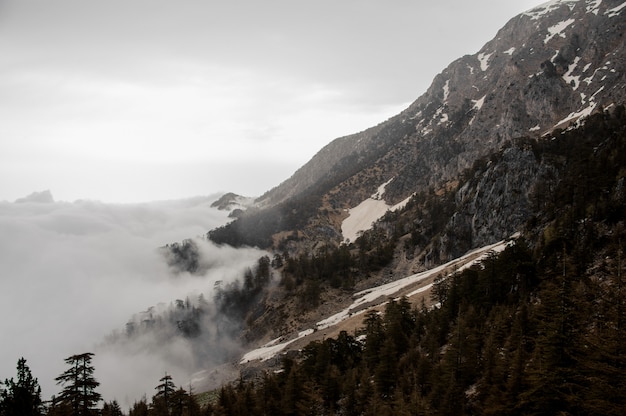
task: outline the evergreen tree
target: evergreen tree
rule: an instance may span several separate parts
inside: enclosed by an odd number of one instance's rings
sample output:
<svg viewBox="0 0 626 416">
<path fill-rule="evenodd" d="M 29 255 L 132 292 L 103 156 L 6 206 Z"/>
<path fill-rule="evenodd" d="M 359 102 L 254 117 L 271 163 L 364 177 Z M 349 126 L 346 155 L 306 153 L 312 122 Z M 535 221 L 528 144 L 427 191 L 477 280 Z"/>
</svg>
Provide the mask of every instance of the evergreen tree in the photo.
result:
<svg viewBox="0 0 626 416">
<path fill-rule="evenodd" d="M 160 384 L 154 388 L 158 391 L 157 392 L 152 399 L 151 413 L 158 416 L 165 415 L 169 415 L 174 403 L 174 394 L 176 389 L 171 376 L 166 373 L 163 377 L 159 380 Z"/>
<path fill-rule="evenodd" d="M 105 402 L 103 406 L 102 410 L 100 414 L 102 416 L 123 416 L 123 414 L 119 405 L 116 400 L 111 401 L 113 402 Z"/>
<path fill-rule="evenodd" d="M 366 338 L 365 339 L 365 343 L 363 355 L 369 369 L 374 369 L 378 363 L 378 354 L 384 341 L 383 321 L 380 315 L 377 311 L 373 310 L 366 313 L 366 317 L 364 321 Z"/>
<path fill-rule="evenodd" d="M 94 407 L 101 399 L 101 395 L 94 390 L 100 385 L 93 376 L 94 368 L 90 363 L 94 353 L 84 353 L 66 358 L 65 362 L 71 367 L 55 379 L 57 383 L 63 386 L 63 389 L 57 400 L 61 406 L 68 405 L 72 410 L 72 416 L 86 416 L 95 414 Z"/>
<path fill-rule="evenodd" d="M 129 416 L 148 416 L 149 412 L 148 405 L 147 405 L 145 397 L 140 401 L 134 403 L 132 408 L 129 411 Z"/>
<path fill-rule="evenodd" d="M 187 393 L 183 388 L 179 388 L 173 392 L 170 402 L 171 404 L 170 406 L 171 410 L 170 414 L 173 416 L 182 416 L 187 414 L 186 411 L 188 407 L 190 397 Z"/>
<path fill-rule="evenodd" d="M 43 411 L 43 406 L 41 398 L 41 389 L 36 378 L 33 377 L 29 368 L 24 358 L 19 358 L 17 365 L 17 382 L 13 378 L 5 380 L 4 385 L 7 390 L 0 388 L 0 416 L 22 416 L 41 415 Z"/>
<path fill-rule="evenodd" d="M 281 407 L 281 389 L 275 377 L 270 376 L 269 374 L 265 374 L 259 388 L 257 389 L 256 396 L 256 408 L 254 414 L 263 415 L 279 415 Z"/>
<path fill-rule="evenodd" d="M 52 396 L 48 410 L 47 416 L 68 416 L 73 414 L 73 410 L 70 403 L 59 400 L 56 396 Z"/>
</svg>

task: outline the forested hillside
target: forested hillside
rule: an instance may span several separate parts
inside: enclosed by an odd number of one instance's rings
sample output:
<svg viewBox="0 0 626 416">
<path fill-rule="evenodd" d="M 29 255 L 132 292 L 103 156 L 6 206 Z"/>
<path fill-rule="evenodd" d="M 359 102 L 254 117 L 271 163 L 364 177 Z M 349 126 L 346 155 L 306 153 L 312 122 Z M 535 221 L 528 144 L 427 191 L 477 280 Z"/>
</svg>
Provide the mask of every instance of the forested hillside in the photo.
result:
<svg viewBox="0 0 626 416">
<path fill-rule="evenodd" d="M 44 404 L 36 381 L 23 359 L 18 364 L 18 380 L 6 379 L 1 387 L 0 415 L 22 414 L 71 415 L 75 414 L 132 415 L 235 415 L 258 414 L 287 415 L 553 415 L 621 415 L 626 407 L 626 320 L 624 246 L 626 239 L 626 111 L 620 106 L 610 112 L 594 115 L 578 128 L 556 132 L 543 140 L 522 140 L 510 145 L 529 149 L 545 172 L 530 195 L 535 214 L 524 223 L 521 236 L 499 255 L 493 254 L 477 266 L 449 275 L 440 275 L 432 289 L 430 302 L 411 304 L 407 298 L 389 299 L 383 313 L 367 313 L 360 328 L 308 344 L 302 351 L 285 355 L 279 370 L 249 373 L 209 394 L 195 396 L 186 389 L 177 388 L 167 374 L 158 383 L 152 401 L 138 397 L 126 414 L 115 401 L 100 404 L 89 353 L 68 357 L 69 370 L 58 378 L 66 385 L 59 396 Z M 410 219 L 431 211 L 433 227 L 443 233 L 446 221 L 436 221 L 436 213 L 457 209 L 453 198 L 436 199 L 441 204 L 432 206 L 434 197 L 417 196 L 403 211 L 387 216 L 350 249 L 346 246 L 316 257 L 264 258 L 243 278 L 243 284 L 219 290 L 216 300 L 223 313 L 251 325 L 266 293 L 272 269 L 282 271 L 285 297 L 303 293 L 300 301 L 306 308 L 314 298 L 306 297 L 353 284 L 363 275 L 392 261 L 392 256 L 371 262 L 378 247 L 390 246 L 392 252 L 409 244 L 420 244 L 420 230 L 409 227 Z M 172 316 L 183 336 L 196 336 L 195 315 L 203 310 L 181 303 Z M 470 184 L 504 157 L 505 149 L 476 164 L 465 176 Z M 89 396 L 84 403 L 72 386 L 87 382 Z M 88 413 L 73 413 L 73 406 L 88 406 Z M 32 410 L 14 412 L 22 402 Z M 319 290 L 314 293 L 303 289 L 312 285 Z"/>
<path fill-rule="evenodd" d="M 626 308 L 624 300 L 624 254 L 626 206 L 624 183 L 626 175 L 626 117 L 621 107 L 612 115 L 597 115 L 581 128 L 557 132 L 544 140 L 523 143 L 531 147 L 537 159 L 552 166 L 532 194 L 537 213 L 526 222 L 524 236 L 498 256 L 492 256 L 480 266 L 438 280 L 432 292 L 435 307 L 413 306 L 404 298 L 389 301 L 384 314 L 369 313 L 359 331 L 308 345 L 299 355 L 284 359 L 282 370 L 223 387 L 212 408 L 215 414 L 446 415 L 479 414 L 546 415 L 550 414 L 621 415 L 626 407 Z M 496 163 L 496 154 L 487 163 Z M 401 216 L 414 209 L 409 206 Z"/>
<path fill-rule="evenodd" d="M 235 283 L 214 282 L 212 298 L 199 296 L 134 315 L 123 332 L 112 334 L 111 341 L 131 342 L 153 333 L 160 346 L 167 341 L 194 341 L 193 360 L 202 369 L 209 351 L 239 371 L 239 378 L 207 393 L 177 386 L 166 372 L 151 399 L 138 397 L 126 414 L 115 401 L 102 404 L 88 352 L 67 358 L 68 370 L 59 376 L 60 395 L 45 401 L 24 359 L 18 360 L 18 378 L 0 383 L 0 415 L 277 415 L 621 415 L 626 413 L 626 286 L 624 258 L 626 239 L 626 123 L 624 63 L 624 3 L 619 0 L 556 0 L 514 18 L 476 54 L 458 59 L 436 77 L 430 89 L 399 115 L 361 133 L 341 138 L 322 150 L 292 178 L 257 200 L 258 206 L 236 213 L 236 220 L 206 234 L 217 245 L 256 246 L 269 251 Z M 292 349 L 271 363 L 245 366 L 237 358 L 269 340 L 282 340 L 350 305 L 353 294 L 428 270 L 515 234 L 507 248 L 472 267 L 438 275 L 426 299 L 389 298 L 382 312 L 369 311 L 359 327 L 323 336 L 301 349 Z M 382 202 L 405 205 L 388 211 L 349 242 L 342 233 L 342 222 L 383 183 Z M 194 239 L 160 249 L 174 272 L 201 275 L 205 267 Z M 226 207 L 232 194 L 217 203 Z M 219 343 L 227 336 L 233 343 Z"/>
</svg>

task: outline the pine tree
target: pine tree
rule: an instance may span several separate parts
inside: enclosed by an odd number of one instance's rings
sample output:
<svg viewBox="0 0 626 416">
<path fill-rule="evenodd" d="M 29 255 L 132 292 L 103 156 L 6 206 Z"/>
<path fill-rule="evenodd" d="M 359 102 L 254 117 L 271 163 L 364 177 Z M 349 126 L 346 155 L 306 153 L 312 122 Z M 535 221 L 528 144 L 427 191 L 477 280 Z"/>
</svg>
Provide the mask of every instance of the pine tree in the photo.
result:
<svg viewBox="0 0 626 416">
<path fill-rule="evenodd" d="M 116 400 L 111 401 L 113 402 L 105 402 L 101 411 L 100 415 L 103 416 L 123 416 L 123 414 L 119 405 Z"/>
<path fill-rule="evenodd" d="M 256 392 L 256 408 L 254 414 L 261 415 L 276 415 L 280 414 L 282 391 L 275 377 L 271 376 L 266 373 L 264 375 L 260 385 Z"/>
<path fill-rule="evenodd" d="M 370 370 L 375 368 L 378 363 L 378 355 L 384 341 L 383 325 L 383 321 L 379 313 L 374 310 L 372 310 L 366 313 L 366 317 L 364 321 L 366 334 L 365 343 L 363 354 L 367 365 Z"/>
<path fill-rule="evenodd" d="M 174 394 L 176 389 L 171 376 L 166 373 L 159 381 L 161 383 L 155 387 L 157 393 L 153 396 L 151 409 L 153 414 L 158 415 L 169 415 L 174 403 Z"/>
<path fill-rule="evenodd" d="M 62 391 L 58 398 L 61 405 L 67 404 L 72 410 L 72 416 L 86 416 L 94 414 L 94 407 L 101 399 L 101 395 L 94 390 L 100 385 L 93 376 L 94 368 L 90 363 L 94 353 L 84 353 L 66 358 L 65 362 L 71 367 L 55 379 L 56 383 L 64 386 Z"/>
<path fill-rule="evenodd" d="M 17 382 L 13 378 L 5 380 L 4 385 L 6 390 L 0 388 L 0 415 L 5 416 L 22 416 L 41 415 L 43 410 L 41 395 L 41 389 L 36 378 L 33 377 L 29 368 L 26 364 L 25 358 L 19 358 L 17 366 Z"/>
<path fill-rule="evenodd" d="M 170 402 L 171 402 L 171 407 L 170 405 L 171 410 L 170 414 L 173 416 L 181 416 L 185 415 L 188 408 L 189 400 L 189 396 L 185 390 L 181 387 L 173 392 Z"/>
<path fill-rule="evenodd" d="M 129 411 L 129 416 L 148 416 L 149 412 L 145 397 L 140 401 L 134 403 L 132 408 Z"/>
</svg>

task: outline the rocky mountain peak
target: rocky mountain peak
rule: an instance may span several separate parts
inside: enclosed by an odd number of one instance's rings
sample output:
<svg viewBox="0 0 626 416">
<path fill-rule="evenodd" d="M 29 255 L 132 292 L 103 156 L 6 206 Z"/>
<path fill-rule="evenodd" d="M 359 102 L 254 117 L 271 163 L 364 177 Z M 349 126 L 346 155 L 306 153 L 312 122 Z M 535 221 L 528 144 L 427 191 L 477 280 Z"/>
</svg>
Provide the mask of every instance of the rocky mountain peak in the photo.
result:
<svg viewBox="0 0 626 416">
<path fill-rule="evenodd" d="M 372 183 L 363 195 L 368 195 L 381 183 L 398 174 L 406 178 L 392 186 L 388 195 L 399 200 L 413 192 L 416 180 L 419 188 L 439 185 L 471 165 L 476 158 L 516 137 L 542 135 L 556 128 L 563 128 L 602 108 L 623 100 L 624 68 L 624 23 L 622 2 L 603 0 L 554 0 L 514 17 L 477 53 L 459 58 L 437 75 L 426 92 L 399 115 L 363 132 L 337 139 L 324 148 L 288 180 L 259 199 L 267 205 L 275 204 L 296 195 L 329 176 L 346 157 L 353 163 L 357 154 L 363 160 L 377 152 L 384 153 L 370 168 L 387 172 L 380 183 Z M 418 151 L 420 163 L 407 163 L 407 156 Z M 429 166 L 415 166 L 427 161 Z"/>
<path fill-rule="evenodd" d="M 390 207 L 417 193 L 430 191 L 440 192 L 455 186 L 461 173 L 472 167 L 477 160 L 499 150 L 512 140 L 525 137 L 539 139 L 555 130 L 578 127 L 588 116 L 624 103 L 626 91 L 623 68 L 626 67 L 624 42 L 626 6 L 621 0 L 556 0 L 541 5 L 513 18 L 476 53 L 459 58 L 437 75 L 428 90 L 401 113 L 363 132 L 337 139 L 322 149 L 290 178 L 260 198 L 259 205 L 274 209 L 272 234 L 293 230 L 291 223 L 304 227 L 299 230 L 313 241 L 330 241 L 337 244 L 343 241 L 340 224 L 350 210 L 372 195 L 381 184 L 387 183 L 384 198 Z"/>
</svg>

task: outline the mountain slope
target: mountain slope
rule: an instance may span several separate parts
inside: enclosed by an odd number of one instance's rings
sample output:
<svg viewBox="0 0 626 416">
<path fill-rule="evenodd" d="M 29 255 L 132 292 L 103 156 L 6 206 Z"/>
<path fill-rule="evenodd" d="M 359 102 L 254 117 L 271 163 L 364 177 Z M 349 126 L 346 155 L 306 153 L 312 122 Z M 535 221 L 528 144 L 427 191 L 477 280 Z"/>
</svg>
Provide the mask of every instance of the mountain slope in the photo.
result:
<svg viewBox="0 0 626 416">
<path fill-rule="evenodd" d="M 482 188 L 499 187 L 504 190 L 515 178 L 496 179 L 497 173 L 511 166 L 511 155 L 529 151 L 531 157 L 523 161 L 537 167 L 540 174 L 530 191 L 533 215 L 514 242 L 484 247 L 448 264 L 404 278 L 397 272 L 388 284 L 357 291 L 349 302 L 315 321 L 317 332 L 306 322 L 243 356 L 239 380 L 220 389 L 218 405 L 243 412 L 267 406 L 268 388 L 277 400 L 273 414 L 289 414 L 293 400 L 312 414 L 487 414 L 555 414 L 622 415 L 626 390 L 624 335 L 626 337 L 623 279 L 623 250 L 626 216 L 626 108 L 618 105 L 614 111 L 591 115 L 583 125 L 536 140 L 521 140 L 478 164 L 462 180 L 462 199 L 456 201 L 456 213 L 482 211 L 475 203 Z M 400 212 L 387 215 L 362 237 L 366 240 L 381 230 L 402 228 L 421 208 L 415 198 Z M 298 260 L 299 267 L 307 267 L 309 279 L 315 280 L 315 256 Z M 308 312 L 302 307 L 285 318 L 291 321 Z M 324 309 L 332 300 L 327 296 L 317 309 Z M 471 261 L 482 252 L 481 264 Z M 449 237 L 457 245 L 463 236 Z M 287 348 L 291 351 L 270 359 Z"/>
<path fill-rule="evenodd" d="M 354 207 L 367 198 L 382 184 L 390 180 L 383 198 L 392 205 L 418 192 L 440 192 L 454 187 L 460 174 L 482 157 L 500 149 L 508 142 L 519 137 L 540 137 L 556 128 L 566 128 L 579 122 L 584 117 L 624 101 L 624 19 L 626 15 L 621 1 L 570 1 L 556 0 L 511 19 L 477 54 L 464 56 L 452 63 L 437 76 L 428 90 L 402 113 L 366 131 L 335 140 L 323 149 L 289 179 L 257 200 L 262 209 L 253 211 L 234 224 L 211 234 L 211 238 L 219 242 L 288 248 L 291 252 L 315 248 L 321 241 L 336 244 L 342 241 L 341 223 L 347 216 L 346 210 Z M 500 237 L 493 236 L 491 243 Z"/>
</svg>

